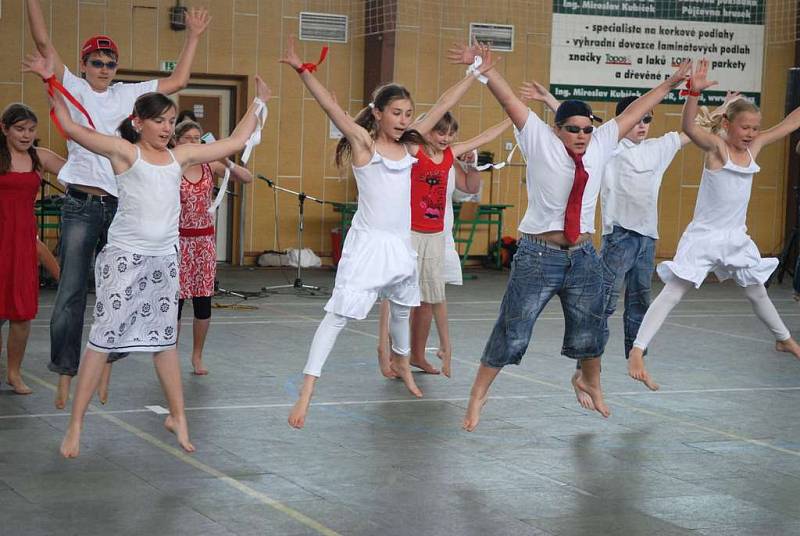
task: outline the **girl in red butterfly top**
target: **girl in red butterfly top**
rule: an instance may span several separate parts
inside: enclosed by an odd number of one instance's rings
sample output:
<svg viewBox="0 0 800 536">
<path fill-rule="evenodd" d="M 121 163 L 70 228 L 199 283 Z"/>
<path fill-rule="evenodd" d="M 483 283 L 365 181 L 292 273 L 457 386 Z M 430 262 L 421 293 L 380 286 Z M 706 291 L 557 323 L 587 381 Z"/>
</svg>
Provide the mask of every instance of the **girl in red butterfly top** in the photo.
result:
<svg viewBox="0 0 800 536">
<path fill-rule="evenodd" d="M 433 316 L 437 318 L 440 338 L 438 356 L 442 362 L 442 372 L 450 378 L 452 352 L 448 333 L 445 297 L 445 273 L 444 264 L 446 247 L 445 220 L 449 175 L 455 159 L 494 139 L 510 126 L 511 122 L 507 119 L 465 142 L 452 144 L 458 131 L 458 123 L 448 111 L 426 136 L 427 147 L 420 147 L 415 156 L 418 161 L 413 166 L 411 172 L 411 240 L 417 255 L 417 269 L 419 277 L 420 306 L 411 310 L 411 349 L 410 364 L 430 374 L 441 373 L 425 358 L 425 349 Z M 477 192 L 480 186 L 480 178 L 476 174 L 470 182 L 463 173 L 459 177 L 459 189 L 472 193 Z M 384 375 L 393 376 L 388 364 L 388 343 L 379 344 L 379 357 Z M 387 326 L 382 332 L 382 340 L 388 340 L 388 321 L 382 321 L 380 326 Z M 388 308 L 383 307 L 381 313 L 388 313 Z"/>
<path fill-rule="evenodd" d="M 0 120 L 0 275 L 0 328 L 5 320 L 10 321 L 7 351 L 7 380 L 16 394 L 30 394 L 31 390 L 23 381 L 20 369 L 30 330 L 30 321 L 37 315 L 39 282 L 38 275 L 37 228 L 34 216 L 34 202 L 38 194 L 42 171 L 58 173 L 65 162 L 63 158 L 46 149 L 34 147 L 38 120 L 32 110 L 23 104 L 15 103 L 6 107 Z"/>
</svg>

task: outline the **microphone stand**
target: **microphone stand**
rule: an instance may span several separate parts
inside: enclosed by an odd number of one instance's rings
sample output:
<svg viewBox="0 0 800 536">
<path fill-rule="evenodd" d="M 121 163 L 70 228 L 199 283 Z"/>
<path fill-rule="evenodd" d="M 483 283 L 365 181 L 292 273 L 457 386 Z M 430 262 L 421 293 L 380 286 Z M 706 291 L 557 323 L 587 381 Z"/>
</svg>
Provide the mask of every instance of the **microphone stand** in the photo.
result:
<svg viewBox="0 0 800 536">
<path fill-rule="evenodd" d="M 267 292 L 280 289 L 291 288 L 302 290 L 320 291 L 320 287 L 306 284 L 303 282 L 301 272 L 303 244 L 304 222 L 304 205 L 306 200 L 310 200 L 319 204 L 323 204 L 326 202 L 302 192 L 298 192 L 278 186 L 275 182 L 259 174 L 255 176 L 267 183 L 270 187 L 277 191 L 281 191 L 293 195 L 297 197 L 299 205 L 298 236 L 298 253 L 296 277 L 293 284 L 280 285 L 267 287 L 262 287 L 262 292 Z"/>
</svg>

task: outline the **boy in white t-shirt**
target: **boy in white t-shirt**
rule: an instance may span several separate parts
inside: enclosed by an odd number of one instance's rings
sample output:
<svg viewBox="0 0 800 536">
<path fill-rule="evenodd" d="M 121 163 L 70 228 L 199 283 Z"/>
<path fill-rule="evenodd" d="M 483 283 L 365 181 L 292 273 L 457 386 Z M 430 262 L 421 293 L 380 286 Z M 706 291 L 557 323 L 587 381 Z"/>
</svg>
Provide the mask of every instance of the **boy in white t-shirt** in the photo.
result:
<svg viewBox="0 0 800 536">
<path fill-rule="evenodd" d="M 562 103 L 556 114 L 554 127 L 548 126 L 521 101 L 496 68 L 484 72 L 490 90 L 514 123 L 518 142 L 527 162 L 528 209 L 519 227 L 521 235 L 508 286 L 501 305 L 500 314 L 485 349 L 471 392 L 463 428 L 468 431 L 476 429 L 492 383 L 504 365 L 519 363 L 527 349 L 536 318 L 554 295 L 560 296 L 565 318 L 565 334 L 561 353 L 580 362 L 582 374 L 574 383 L 579 402 L 584 408 L 596 410 L 606 418 L 610 413 L 604 401 L 600 380 L 600 356 L 603 351 L 603 332 L 605 299 L 602 262 L 592 246 L 595 209 L 604 167 L 613 154 L 623 134 L 627 132 L 672 89 L 683 81 L 690 68 L 688 60 L 678 70 L 653 89 L 630 105 L 627 110 L 595 131 L 592 110 L 585 102 L 569 100 Z M 477 47 L 459 46 L 449 52 L 450 61 L 472 65 L 478 52 Z"/>
<path fill-rule="evenodd" d="M 105 245 L 108 230 L 117 208 L 117 187 L 115 177 L 109 161 L 68 140 L 68 159 L 57 178 L 67 189 L 62 211 L 60 252 L 61 276 L 51 319 L 51 361 L 47 368 L 61 375 L 55 401 L 56 408 L 64 409 L 68 398 L 71 379 L 78 371 L 90 264 L 94 254 Z M 39 0 L 25 0 L 31 34 L 39 53 L 53 63 L 54 75 L 86 110 L 98 132 L 113 135 L 121 122 L 131 114 L 135 100 L 143 94 L 156 91 L 166 94 L 177 92 L 188 84 L 191 66 L 200 37 L 211 21 L 205 9 L 190 9 L 186 15 L 187 38 L 175 70 L 166 78 L 131 84 L 112 83 L 118 67 L 119 49 L 109 36 L 96 35 L 86 39 L 81 49 L 80 70 L 84 78 L 75 75 L 66 66 L 51 42 Z M 105 403 L 111 362 L 124 355 L 111 353 L 99 394 L 101 402 Z M 75 106 L 70 106 L 70 114 L 76 122 L 89 127 L 88 119 Z"/>
</svg>

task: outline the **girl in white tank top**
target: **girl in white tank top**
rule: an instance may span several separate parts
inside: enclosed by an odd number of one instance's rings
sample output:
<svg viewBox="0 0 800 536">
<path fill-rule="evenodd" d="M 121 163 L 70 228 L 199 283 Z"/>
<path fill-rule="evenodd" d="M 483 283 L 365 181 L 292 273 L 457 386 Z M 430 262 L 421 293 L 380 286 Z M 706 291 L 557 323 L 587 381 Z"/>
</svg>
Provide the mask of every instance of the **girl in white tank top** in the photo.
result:
<svg viewBox="0 0 800 536">
<path fill-rule="evenodd" d="M 423 120 L 412 123 L 413 103 L 407 90 L 395 83 L 376 88 L 371 103 L 354 118 L 346 113 L 312 73 L 317 65 L 303 63 L 297 54 L 295 39 L 290 37 L 281 61 L 295 69 L 306 87 L 344 136 L 337 147 L 336 162 L 340 167 L 350 159 L 359 190 L 358 208 L 345 241 L 332 295 L 325 307 L 326 315 L 315 334 L 304 371 L 304 379 L 299 399 L 290 413 L 288 421 L 295 428 L 303 428 L 316 381 L 337 337 L 350 318 L 364 319 L 378 298 L 383 297 L 390 301 L 391 313 L 390 330 L 393 342 L 391 362 L 381 369 L 385 376 L 401 378 L 411 393 L 418 397 L 423 395 L 415 383 L 409 367 L 409 308 L 420 304 L 415 255 L 410 243 L 410 173 L 419 144 L 425 143 L 423 137 L 469 88 L 475 77 L 471 73 L 443 94 Z M 492 60 L 488 53 L 482 71 L 492 67 Z"/>
<path fill-rule="evenodd" d="M 761 115 L 757 107 L 743 99 L 734 100 L 717 110 L 718 115 L 696 122 L 698 99 L 703 90 L 717 83 L 707 79 L 708 61 L 702 59 L 696 66 L 691 79 L 691 89 L 683 111 L 683 130 L 705 153 L 705 162 L 693 218 L 680 240 L 675 258 L 660 264 L 656 270 L 666 285 L 646 313 L 629 356 L 629 369 L 631 376 L 657 388 L 644 367 L 643 353 L 671 310 L 689 289 L 700 287 L 709 272 L 714 272 L 720 281 L 731 278 L 742 287 L 758 318 L 769 328 L 776 340 L 776 350 L 790 353 L 800 359 L 800 348 L 780 318 L 763 285 L 778 265 L 776 258 L 762 258 L 756 245 L 747 234 L 746 217 L 754 175 L 761 169 L 754 161 L 763 147 L 782 138 L 800 127 L 800 109 L 796 109 L 779 124 L 768 130 L 760 130 Z"/>
<path fill-rule="evenodd" d="M 95 269 L 97 302 L 88 345 L 82 361 L 69 424 L 61 446 L 61 452 L 66 458 L 79 455 L 80 436 L 84 415 L 93 394 L 98 388 L 109 351 L 152 351 L 157 374 L 169 405 L 165 426 L 175 434 L 181 447 L 188 452 L 195 451 L 189 437 L 183 402 L 179 362 L 175 343 L 177 334 L 178 266 L 177 258 L 178 220 L 180 207 L 179 186 L 182 170 L 189 166 L 218 160 L 257 143 L 256 130 L 260 128 L 256 116 L 272 93 L 260 78 L 256 77 L 256 99 L 229 138 L 205 145 L 184 144 L 171 151 L 167 148 L 175 126 L 176 109 L 172 101 L 160 93 L 149 93 L 137 98 L 133 114 L 120 125 L 121 138 L 102 134 L 73 122 L 61 96 L 51 98 L 57 117 L 68 137 L 85 148 L 110 160 L 119 186 L 119 209 L 109 232 L 108 244 L 98 256 Z M 39 57 L 33 71 L 45 78 L 49 77 L 44 60 Z"/>
</svg>

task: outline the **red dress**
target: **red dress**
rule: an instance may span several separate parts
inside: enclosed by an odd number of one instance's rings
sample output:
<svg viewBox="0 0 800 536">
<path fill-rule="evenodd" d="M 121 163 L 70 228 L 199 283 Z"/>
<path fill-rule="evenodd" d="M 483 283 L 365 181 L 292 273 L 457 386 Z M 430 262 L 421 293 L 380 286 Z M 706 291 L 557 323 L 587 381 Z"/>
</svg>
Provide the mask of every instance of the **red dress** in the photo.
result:
<svg viewBox="0 0 800 536">
<path fill-rule="evenodd" d="M 39 277 L 36 246 L 37 228 L 34 213 L 34 206 L 41 180 L 39 172 L 9 172 L 0 176 L 0 319 L 22 321 L 34 319 L 38 310 Z"/>
<path fill-rule="evenodd" d="M 202 164 L 202 177 L 194 184 L 182 176 L 180 191 L 181 209 L 179 228 L 181 252 L 180 277 L 180 299 L 213 296 L 216 267 L 216 257 L 214 227 L 214 214 L 207 212 L 212 203 L 213 181 L 213 173 L 209 164 Z"/>
</svg>

